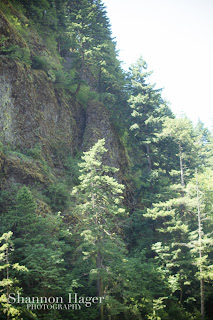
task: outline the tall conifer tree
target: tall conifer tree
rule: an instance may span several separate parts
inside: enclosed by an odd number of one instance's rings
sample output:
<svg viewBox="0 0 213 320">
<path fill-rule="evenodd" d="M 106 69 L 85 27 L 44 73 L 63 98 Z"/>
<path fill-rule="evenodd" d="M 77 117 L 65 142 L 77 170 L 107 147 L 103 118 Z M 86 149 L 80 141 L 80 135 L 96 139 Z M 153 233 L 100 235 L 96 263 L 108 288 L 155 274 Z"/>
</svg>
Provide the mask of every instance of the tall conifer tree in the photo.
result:
<svg viewBox="0 0 213 320">
<path fill-rule="evenodd" d="M 73 189 L 72 195 L 76 197 L 76 202 L 75 213 L 78 217 L 78 221 L 76 229 L 81 238 L 78 250 L 81 250 L 82 254 L 81 259 L 90 259 L 90 276 L 96 274 L 97 288 L 97 293 L 100 297 L 107 293 L 107 287 L 115 275 L 113 275 L 113 265 L 118 265 L 122 263 L 123 255 L 125 251 L 125 244 L 121 237 L 122 231 L 123 218 L 125 214 L 125 210 L 122 207 L 121 203 L 124 186 L 118 183 L 112 175 L 116 173 L 118 169 L 104 165 L 103 162 L 103 155 L 107 150 L 104 148 L 105 140 L 103 139 L 97 142 L 89 151 L 85 152 L 82 158 L 83 162 L 79 164 L 80 168 L 80 184 Z M 103 319 L 103 305 L 101 311 L 101 319 Z"/>
</svg>

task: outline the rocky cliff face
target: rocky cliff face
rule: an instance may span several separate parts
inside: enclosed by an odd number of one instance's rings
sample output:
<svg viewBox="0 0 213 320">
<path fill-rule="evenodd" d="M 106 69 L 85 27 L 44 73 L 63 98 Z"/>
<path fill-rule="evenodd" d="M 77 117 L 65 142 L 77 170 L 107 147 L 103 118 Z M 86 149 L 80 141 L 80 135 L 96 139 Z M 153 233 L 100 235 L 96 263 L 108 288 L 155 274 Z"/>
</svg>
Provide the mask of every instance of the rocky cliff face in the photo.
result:
<svg viewBox="0 0 213 320">
<path fill-rule="evenodd" d="M 60 150 L 63 145 L 68 154 L 72 154 L 78 149 L 82 142 L 83 133 L 85 124 L 85 112 L 82 107 L 70 99 L 64 99 L 63 95 L 55 90 L 52 83 L 44 71 L 31 69 L 18 62 L 14 62 L 6 58 L 2 57 L 0 61 L 0 126 L 4 141 L 22 150 L 32 148 L 37 142 L 42 144 L 44 153 L 54 157 L 53 152 L 58 146 Z"/>
<path fill-rule="evenodd" d="M 72 96 L 59 89 L 56 89 L 53 82 L 46 72 L 39 70 L 35 70 L 23 62 L 8 58 L 6 55 L 0 55 L 0 124 L 1 140 L 13 148 L 24 152 L 38 144 L 42 146 L 42 153 L 51 166 L 56 167 L 60 164 L 60 156 L 65 157 L 68 155 L 73 155 L 78 151 L 82 151 L 89 148 L 101 138 L 105 138 L 108 151 L 105 161 L 110 165 L 114 166 L 120 169 L 119 180 L 122 180 L 123 173 L 128 164 L 126 158 L 124 149 L 115 130 L 110 122 L 109 114 L 103 104 L 97 101 L 90 101 L 86 108 L 82 106 L 73 99 Z M 0 34 L 6 37 L 9 44 L 15 44 L 21 47 L 27 47 L 25 40 L 18 35 L 3 13 L 0 13 Z M 43 42 L 39 39 L 37 41 L 39 49 L 45 51 L 45 46 L 40 44 Z M 15 161 L 10 161 L 8 166 L 13 168 L 11 172 L 15 172 Z M 26 171 L 19 169 L 19 177 L 21 172 L 26 175 Z M 28 179 L 30 175 L 28 171 Z"/>
<path fill-rule="evenodd" d="M 89 101 L 88 105 L 86 117 L 86 123 L 83 142 L 83 148 L 87 149 L 92 146 L 100 139 L 105 138 L 105 147 L 108 151 L 105 157 L 104 161 L 109 165 L 120 169 L 120 174 L 118 174 L 119 180 L 122 181 L 122 172 L 128 165 L 124 147 L 122 145 L 117 134 L 110 121 L 110 117 L 109 113 L 101 102 L 93 101 Z"/>
<path fill-rule="evenodd" d="M 54 150 L 63 148 L 69 154 L 73 154 L 78 150 L 84 150 L 96 143 L 98 139 L 105 138 L 106 142 L 106 148 L 109 150 L 108 155 L 108 164 L 121 168 L 121 158 L 125 163 L 125 157 L 124 150 L 114 129 L 110 122 L 109 115 L 103 104 L 97 101 L 89 101 L 87 110 L 71 99 L 65 99 L 62 93 L 55 90 L 52 83 L 44 71 L 38 70 L 34 70 L 19 63 L 10 60 L 1 56 L 0 65 L 0 128 L 3 141 L 12 145 L 17 148 L 24 150 L 31 148 L 37 143 L 42 143 L 44 153 L 54 159 Z"/>
</svg>

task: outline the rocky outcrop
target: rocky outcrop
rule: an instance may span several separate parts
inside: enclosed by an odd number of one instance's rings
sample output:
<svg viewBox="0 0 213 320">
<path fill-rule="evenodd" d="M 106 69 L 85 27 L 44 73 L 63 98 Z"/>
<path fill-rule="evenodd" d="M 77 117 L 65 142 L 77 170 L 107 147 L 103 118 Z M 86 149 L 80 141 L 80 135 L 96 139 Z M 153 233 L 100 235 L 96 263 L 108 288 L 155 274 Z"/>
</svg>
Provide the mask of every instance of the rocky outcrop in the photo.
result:
<svg viewBox="0 0 213 320">
<path fill-rule="evenodd" d="M 3 36 L 5 37 L 4 46 L 13 45 L 17 45 L 21 47 L 27 47 L 27 43 L 26 42 L 18 33 L 15 29 L 10 23 L 4 14 L 0 10 L 0 35 Z M 17 10 L 16 12 L 12 6 L 9 7 L 12 9 L 13 9 L 13 14 L 18 15 Z M 24 18 L 22 19 L 27 19 L 23 17 L 25 16 L 21 16 Z M 25 23 L 27 22 L 26 20 Z"/>
<path fill-rule="evenodd" d="M 18 148 L 24 150 L 31 148 L 37 143 L 42 143 L 44 155 L 50 155 L 50 158 L 54 158 L 55 149 L 63 149 L 65 153 L 72 154 L 77 150 L 82 141 L 84 126 L 85 113 L 82 107 L 70 99 L 65 100 L 62 94 L 54 89 L 52 82 L 44 71 L 40 70 L 34 70 L 18 62 L 2 57 L 0 61 L 0 129 L 4 142 L 9 143 Z"/>
<path fill-rule="evenodd" d="M 124 147 L 121 143 L 117 134 L 110 121 L 110 116 L 108 111 L 101 102 L 93 100 L 88 103 L 87 113 L 86 118 L 86 128 L 84 133 L 83 148 L 84 150 L 88 150 L 91 147 L 100 139 L 105 138 L 105 147 L 108 151 L 105 157 L 105 161 L 108 165 L 119 168 L 119 169 L 124 168 L 128 166 L 127 160 Z"/>
<path fill-rule="evenodd" d="M 54 168 L 63 168 L 64 161 L 69 155 L 73 155 L 78 151 L 84 151 L 91 147 L 100 139 L 105 138 L 105 146 L 108 151 L 104 159 L 105 163 L 119 169 L 117 176 L 120 182 L 125 183 L 125 171 L 128 166 L 128 162 L 125 150 L 111 122 L 109 113 L 103 104 L 96 100 L 90 101 L 86 107 L 81 105 L 74 100 L 70 92 L 56 87 L 48 72 L 38 69 L 33 69 L 30 64 L 20 60 L 13 59 L 5 54 L 1 54 L 0 60 L 0 140 L 14 149 L 26 154 L 37 145 L 40 145 L 42 150 L 42 157 Z M 35 54 L 49 56 L 50 54 L 43 41 L 34 30 L 28 30 L 28 34 L 32 34 L 26 42 L 10 23 L 5 16 L 1 12 L 0 17 L 0 32 L 6 39 L 3 43 L 4 46 L 13 45 L 29 50 L 31 59 Z M 41 183 L 45 183 L 45 176 L 43 176 L 41 167 L 37 164 L 25 162 L 16 157 L 12 157 L 6 159 L 5 168 L 5 174 L 20 183 L 30 183 L 36 181 Z M 25 24 L 24 16 L 17 17 Z M 52 58 L 57 64 L 56 58 Z M 13 14 L 18 15 L 18 11 Z"/>
</svg>

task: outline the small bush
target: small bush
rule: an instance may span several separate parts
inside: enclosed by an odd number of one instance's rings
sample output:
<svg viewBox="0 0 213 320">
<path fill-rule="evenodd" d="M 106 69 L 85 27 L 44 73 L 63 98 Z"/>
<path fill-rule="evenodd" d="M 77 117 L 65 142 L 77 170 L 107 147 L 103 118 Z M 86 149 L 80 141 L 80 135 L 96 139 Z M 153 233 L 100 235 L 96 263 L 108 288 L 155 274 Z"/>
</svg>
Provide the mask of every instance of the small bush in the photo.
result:
<svg viewBox="0 0 213 320">
<path fill-rule="evenodd" d="M 39 56 L 34 56 L 32 59 L 32 68 L 35 69 L 39 69 L 44 71 L 47 72 L 51 79 L 52 80 L 54 79 L 53 83 L 56 79 L 56 74 L 55 76 L 56 71 L 61 70 L 61 66 L 60 64 L 56 64 L 55 60 L 51 56 L 45 55 L 37 55 Z"/>
<path fill-rule="evenodd" d="M 93 91 L 91 91 L 90 87 L 88 85 L 82 84 L 79 92 L 77 96 L 77 101 L 85 107 L 86 107 L 89 100 L 93 100 L 97 99 L 98 101 L 98 93 L 97 93 Z"/>
<path fill-rule="evenodd" d="M 34 56 L 32 59 L 32 68 L 36 69 L 40 69 L 46 71 L 50 68 L 50 66 L 46 57 L 44 56 Z"/>
<path fill-rule="evenodd" d="M 18 60 L 26 64 L 27 65 L 31 65 L 32 62 L 30 58 L 30 52 L 29 48 L 26 47 L 24 48 L 19 47 L 21 46 L 15 45 L 4 46 L 4 41 L 7 39 L 3 37 L 1 37 L 1 42 L 0 44 L 2 44 L 0 48 L 0 52 L 2 55 L 6 55 L 9 58 L 16 60 Z"/>
<path fill-rule="evenodd" d="M 69 194 L 66 187 L 63 183 L 58 183 L 50 186 L 46 192 L 46 195 L 49 199 L 49 203 L 50 205 L 54 210 L 61 211 L 66 208 L 68 204 Z"/>
<path fill-rule="evenodd" d="M 4 143 L 0 142 L 0 152 L 3 152 L 3 144 Z"/>
<path fill-rule="evenodd" d="M 78 181 L 79 173 L 79 167 L 78 163 L 80 162 L 80 159 L 71 157 L 68 157 L 65 163 L 65 168 L 68 175 L 67 180 L 68 185 L 75 185 L 79 184 L 79 179 Z"/>
<path fill-rule="evenodd" d="M 28 150 L 27 155 L 28 155 L 37 160 L 41 160 L 42 158 L 42 150 L 41 145 L 37 143 L 34 147 Z"/>
</svg>

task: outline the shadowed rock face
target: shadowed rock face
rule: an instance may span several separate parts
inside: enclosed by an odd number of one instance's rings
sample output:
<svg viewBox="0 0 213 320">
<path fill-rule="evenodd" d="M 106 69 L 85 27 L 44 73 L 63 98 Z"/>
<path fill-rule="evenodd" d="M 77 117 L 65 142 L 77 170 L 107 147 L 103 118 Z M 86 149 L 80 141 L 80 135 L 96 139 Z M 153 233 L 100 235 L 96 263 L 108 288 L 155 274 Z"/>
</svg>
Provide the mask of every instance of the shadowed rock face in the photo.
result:
<svg viewBox="0 0 213 320">
<path fill-rule="evenodd" d="M 50 55 L 50 54 L 35 31 L 32 29 L 28 45 L 23 38 L 14 28 L 0 10 L 0 34 L 6 38 L 0 46 L 0 128 L 1 140 L 23 151 L 34 146 L 37 142 L 41 144 L 43 153 L 50 161 L 57 162 L 56 151 L 64 152 L 65 156 L 74 154 L 82 144 L 83 134 L 85 126 L 85 110 L 69 96 L 63 94 L 63 92 L 54 88 L 54 84 L 45 72 L 41 70 L 35 70 L 21 62 L 12 60 L 5 56 L 4 51 L 1 52 L 1 45 L 5 47 L 15 45 L 21 48 L 28 48 L 32 57 L 36 53 L 44 53 Z M 28 19 L 18 12 L 9 4 L 8 5 L 14 16 L 17 16 L 24 24 Z"/>
<path fill-rule="evenodd" d="M 59 143 L 60 147 L 63 145 L 68 154 L 72 154 L 77 150 L 82 142 L 83 133 L 85 124 L 85 113 L 83 108 L 69 99 L 65 100 L 61 93 L 56 91 L 46 73 L 40 70 L 34 70 L 21 64 L 3 57 L 0 61 L 0 128 L 4 141 L 18 147 L 22 150 L 33 147 L 38 142 L 42 144 L 44 153 L 52 153 Z"/>
<path fill-rule="evenodd" d="M 129 165 L 125 151 L 125 149 L 122 144 L 110 120 L 109 113 L 101 102 L 95 101 L 93 100 L 88 103 L 86 118 L 86 126 L 84 134 L 83 145 L 83 151 L 87 150 L 91 147 L 100 139 L 105 138 L 105 147 L 108 151 L 104 157 L 104 164 L 115 167 L 120 170 L 116 173 L 116 177 L 118 181 L 126 186 L 124 193 L 125 200 L 125 204 L 130 207 L 133 202 L 133 196 L 132 187 L 126 179 L 125 174 L 128 169 Z"/>
<path fill-rule="evenodd" d="M 122 166 L 121 161 L 125 162 L 125 154 L 118 137 L 110 121 L 108 112 L 105 108 L 103 104 L 97 101 L 90 101 L 86 112 L 81 106 L 70 99 L 66 101 L 62 94 L 54 89 L 52 82 L 48 78 L 47 74 L 40 70 L 33 70 L 21 64 L 8 59 L 4 57 L 0 61 L 0 129 L 4 141 L 24 150 L 31 148 L 38 142 L 42 144 L 44 154 L 48 154 L 54 158 L 54 150 L 63 147 L 66 153 L 71 154 L 78 150 L 86 150 L 95 144 L 98 139 L 105 138 L 106 143 L 105 146 L 108 151 L 105 161 L 110 165 L 119 168 Z"/>
<path fill-rule="evenodd" d="M 86 128 L 84 134 L 84 138 L 83 149 L 87 150 L 91 147 L 100 139 L 105 138 L 105 147 L 108 151 L 104 159 L 105 163 L 111 166 L 119 168 L 127 166 L 127 162 L 123 146 L 122 146 L 118 136 L 111 123 L 109 113 L 101 102 L 95 101 L 90 101 L 88 104 L 86 120 Z"/>
<path fill-rule="evenodd" d="M 21 47 L 27 47 L 27 44 L 23 38 L 21 37 L 10 23 L 3 13 L 2 13 L 0 9 L 0 36 L 4 36 L 6 39 L 4 43 L 5 46 L 11 45 L 11 44 L 15 45 L 19 45 Z M 14 16 L 18 15 L 18 12 L 14 10 L 12 6 L 10 6 L 13 11 Z M 22 18 L 27 20 L 23 15 Z M 25 23 L 27 22 L 26 20 Z"/>
<path fill-rule="evenodd" d="M 42 70 L 35 65 L 29 66 L 30 62 L 35 56 L 44 57 L 57 65 L 61 63 L 57 57 L 57 53 L 54 57 L 46 46 L 45 41 L 29 24 L 27 39 L 22 36 L 13 26 L 0 10 L 0 37 L 4 36 L 3 42 L 0 42 L 0 142 L 10 145 L 15 152 L 5 154 L 0 150 L 0 186 L 10 190 L 13 184 L 41 185 L 46 186 L 53 184 L 59 179 L 63 179 L 66 175 L 65 167 L 68 156 L 73 156 L 78 152 L 86 151 L 100 139 L 105 138 L 105 146 L 108 151 L 104 156 L 104 164 L 120 169 L 116 174 L 118 181 L 126 186 L 124 193 L 125 203 L 130 207 L 133 202 L 132 186 L 126 178 L 129 164 L 125 149 L 111 121 L 109 112 L 102 103 L 96 100 L 89 101 L 87 106 L 83 106 L 75 100 L 70 91 L 57 88 L 53 79 L 46 69 Z M 11 46 L 16 46 L 21 50 L 27 50 L 29 61 L 12 60 L 3 49 Z M 4 0 L 10 8 L 12 15 L 18 19 L 24 25 L 29 23 L 28 19 L 21 13 L 15 10 L 10 3 Z M 41 151 L 38 158 L 22 158 L 22 154 L 32 154 L 33 149 Z M 97 85 L 89 72 L 87 81 L 94 90 Z M 43 161 L 51 167 L 51 174 L 49 177 L 43 165 Z M 65 68 L 69 70 L 71 61 L 67 58 Z M 38 149 L 37 148 L 36 144 L 40 144 Z"/>
<path fill-rule="evenodd" d="M 124 173 L 128 165 L 124 147 L 121 143 L 117 134 L 111 123 L 109 113 L 101 102 L 94 100 L 90 101 L 87 107 L 85 108 L 75 101 L 71 94 L 55 87 L 53 82 L 45 71 L 34 69 L 23 62 L 10 59 L 0 51 L 0 140 L 7 144 L 12 145 L 14 149 L 20 150 L 24 152 L 33 147 L 38 143 L 42 146 L 42 154 L 51 166 L 63 168 L 63 163 L 59 159 L 65 159 L 69 155 L 73 155 L 77 152 L 87 150 L 95 144 L 100 139 L 105 138 L 105 146 L 108 151 L 105 156 L 104 161 L 106 164 L 120 169 L 117 175 L 119 181 L 124 183 Z M 36 54 L 41 54 L 50 55 L 50 53 L 35 31 L 31 30 L 32 36 L 27 43 L 16 31 L 4 15 L 0 12 L 0 34 L 5 36 L 4 46 L 16 45 L 22 48 L 27 48 L 30 52 L 31 59 Z M 18 176 L 18 181 L 22 181 L 22 172 L 29 182 L 31 175 L 35 181 L 37 176 L 41 182 L 38 169 L 38 176 L 30 172 L 30 165 L 28 172 L 23 171 L 22 164 L 12 159 L 5 161 L 5 168 L 8 167 L 7 172 L 14 176 Z M 23 15 L 20 19 L 26 19 Z M 20 14 L 15 11 L 15 15 Z"/>
<path fill-rule="evenodd" d="M 105 146 L 108 151 L 105 161 L 110 165 L 119 168 L 122 166 L 121 161 L 125 162 L 125 156 L 124 151 L 117 135 L 110 121 L 109 114 L 103 104 L 97 101 L 90 101 L 86 111 L 78 104 L 71 99 L 65 99 L 62 93 L 55 90 L 52 83 L 44 71 L 38 70 L 34 70 L 21 64 L 3 57 L 0 61 L 0 128 L 4 141 L 24 150 L 31 148 L 38 142 L 42 144 L 44 153 L 48 154 L 54 158 L 54 150 L 63 148 L 68 154 L 72 154 L 78 150 L 86 150 L 95 144 L 98 139 L 105 138 L 106 143 Z"/>
</svg>

